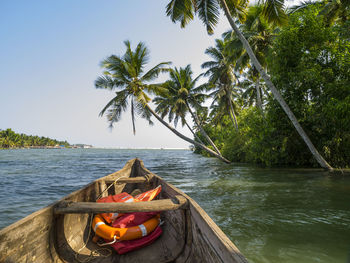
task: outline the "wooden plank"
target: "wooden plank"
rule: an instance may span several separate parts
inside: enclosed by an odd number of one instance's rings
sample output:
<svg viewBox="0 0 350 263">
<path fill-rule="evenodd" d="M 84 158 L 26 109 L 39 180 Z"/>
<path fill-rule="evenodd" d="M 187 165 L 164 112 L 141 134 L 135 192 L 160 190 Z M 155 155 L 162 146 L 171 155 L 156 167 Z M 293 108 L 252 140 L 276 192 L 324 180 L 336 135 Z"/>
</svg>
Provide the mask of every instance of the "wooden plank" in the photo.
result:
<svg viewBox="0 0 350 263">
<path fill-rule="evenodd" d="M 143 183 L 149 180 L 146 179 L 148 178 L 142 177 L 132 177 L 134 178 L 130 177 L 132 178 L 119 178 L 116 183 L 118 184 L 129 183 Z M 110 178 L 109 178 L 104 181 L 108 184 L 114 183 L 116 179 Z"/>
<path fill-rule="evenodd" d="M 108 189 L 107 188 L 107 186 L 105 182 L 105 181 L 102 180 L 99 182 L 100 186 L 100 193 L 102 193 L 102 196 L 100 197 L 104 197 L 108 196 L 108 192 L 104 190 Z"/>
<path fill-rule="evenodd" d="M 203 251 L 198 254 L 200 255 L 204 251 L 211 251 L 217 254 L 218 257 L 217 262 L 248 263 L 246 259 L 232 242 L 222 231 L 215 223 L 195 201 L 189 198 L 189 205 L 192 218 L 193 227 L 197 227 L 197 231 L 193 230 L 194 236 L 194 240 L 193 242 L 198 252 L 202 247 Z M 216 262 L 216 261 L 208 261 L 211 262 Z"/>
<path fill-rule="evenodd" d="M 184 196 L 179 195 L 172 199 L 167 199 L 157 200 L 146 202 L 124 203 L 106 203 L 84 202 L 62 202 L 54 209 L 54 213 L 57 214 L 85 213 L 108 213 L 117 212 L 121 213 L 140 212 L 160 211 L 164 211 L 180 209 L 186 209 L 187 200 Z"/>
</svg>

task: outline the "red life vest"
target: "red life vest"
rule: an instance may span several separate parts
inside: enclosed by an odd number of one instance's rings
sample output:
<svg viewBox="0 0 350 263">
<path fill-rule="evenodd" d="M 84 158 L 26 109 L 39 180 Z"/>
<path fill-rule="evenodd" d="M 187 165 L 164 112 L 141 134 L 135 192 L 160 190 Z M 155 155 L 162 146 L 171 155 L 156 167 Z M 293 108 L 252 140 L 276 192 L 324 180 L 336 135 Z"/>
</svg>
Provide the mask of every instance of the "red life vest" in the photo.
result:
<svg viewBox="0 0 350 263">
<path fill-rule="evenodd" d="M 136 212 L 132 213 L 128 213 L 123 215 L 114 221 L 111 225 L 112 227 L 119 228 L 126 228 L 136 226 L 142 224 L 152 218 L 160 214 L 158 213 L 160 212 Z"/>
<path fill-rule="evenodd" d="M 152 232 L 148 235 L 139 239 L 132 240 L 128 241 L 123 241 L 117 242 L 111 245 L 112 248 L 116 250 L 118 254 L 124 254 L 128 252 L 136 250 L 151 244 L 162 234 L 162 230 L 160 226 L 156 226 L 158 227 Z"/>
</svg>

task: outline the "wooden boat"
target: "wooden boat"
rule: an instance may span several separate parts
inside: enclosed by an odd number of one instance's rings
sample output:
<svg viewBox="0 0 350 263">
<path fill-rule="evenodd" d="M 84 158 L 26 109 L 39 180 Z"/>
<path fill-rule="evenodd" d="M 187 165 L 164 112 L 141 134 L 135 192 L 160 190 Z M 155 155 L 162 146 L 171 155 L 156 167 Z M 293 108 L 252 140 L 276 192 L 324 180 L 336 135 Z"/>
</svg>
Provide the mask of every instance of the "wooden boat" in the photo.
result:
<svg viewBox="0 0 350 263">
<path fill-rule="evenodd" d="M 56 262 L 156 262 L 241 262 L 248 262 L 236 247 L 196 202 L 178 189 L 165 181 L 145 168 L 142 161 L 138 159 L 129 160 L 121 170 L 101 178 L 74 192 L 55 203 L 32 214 L 5 228 L 0 231 L 0 262 Z M 100 249 L 95 243 L 91 241 L 93 235 L 90 224 L 93 213 L 111 212 L 113 211 L 123 212 L 142 211 L 161 211 L 161 217 L 164 222 L 162 235 L 151 245 L 124 255 L 119 255 L 115 252 L 106 253 L 91 253 Z M 98 196 L 103 192 L 103 196 L 124 192 L 132 193 L 136 189 L 146 191 L 159 185 L 163 187 L 158 199 L 150 202 L 130 203 L 95 203 Z"/>
</svg>

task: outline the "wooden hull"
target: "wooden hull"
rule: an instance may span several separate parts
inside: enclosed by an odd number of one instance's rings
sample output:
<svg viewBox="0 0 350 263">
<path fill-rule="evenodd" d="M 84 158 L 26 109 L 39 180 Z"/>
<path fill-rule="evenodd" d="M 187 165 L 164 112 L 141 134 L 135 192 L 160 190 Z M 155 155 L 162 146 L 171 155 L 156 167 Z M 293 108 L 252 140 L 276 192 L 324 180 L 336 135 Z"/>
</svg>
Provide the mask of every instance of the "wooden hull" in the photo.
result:
<svg viewBox="0 0 350 263">
<path fill-rule="evenodd" d="M 61 200 L 32 214 L 0 231 L 0 262 L 85 262 L 178 262 L 236 262 L 241 263 L 247 261 L 241 253 L 197 203 L 178 189 L 167 183 L 161 178 L 153 174 L 143 166 L 143 162 L 137 159 L 131 160 L 119 171 L 99 179 L 65 197 Z M 142 183 L 115 184 L 103 195 L 125 192 L 131 193 L 136 188 L 144 192 L 161 184 L 162 188 L 160 199 L 173 199 L 180 194 L 187 199 L 187 208 L 161 212 L 162 220 L 166 223 L 162 226 L 163 234 L 152 244 L 139 250 L 122 255 L 113 252 L 109 255 L 101 255 L 94 253 L 90 256 L 91 252 L 101 248 L 91 241 L 92 234 L 90 228 L 91 214 L 54 214 L 58 205 L 66 201 L 81 202 L 95 202 L 96 198 L 117 178 L 131 178 L 145 176 L 148 180 Z"/>
</svg>

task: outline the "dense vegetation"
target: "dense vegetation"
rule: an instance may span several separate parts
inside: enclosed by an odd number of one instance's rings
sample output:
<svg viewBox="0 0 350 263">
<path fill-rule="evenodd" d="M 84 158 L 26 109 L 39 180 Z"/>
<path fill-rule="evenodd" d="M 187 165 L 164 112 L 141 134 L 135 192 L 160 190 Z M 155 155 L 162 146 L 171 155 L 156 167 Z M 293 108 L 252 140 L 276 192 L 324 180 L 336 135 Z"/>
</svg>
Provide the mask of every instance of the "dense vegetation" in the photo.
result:
<svg viewBox="0 0 350 263">
<path fill-rule="evenodd" d="M 316 147 L 333 167 L 348 167 L 350 163 L 350 62 L 349 21 L 330 25 L 319 15 L 323 5 L 310 5 L 290 15 L 288 25 L 281 28 L 272 41 L 266 57 L 269 73 L 282 95 Z M 213 118 L 209 118 L 205 127 L 210 135 L 221 148 L 224 156 L 233 161 L 256 163 L 267 165 L 316 165 L 315 161 L 279 105 L 264 88 L 261 93 L 264 101 L 263 111 L 259 110 L 255 94 L 252 94 L 251 85 L 254 81 L 248 78 L 241 79 L 242 85 L 236 87 L 243 96 L 235 101 L 239 104 L 238 116 L 239 130 L 235 130 L 228 120 L 221 122 L 219 126 L 212 122 Z"/>
<path fill-rule="evenodd" d="M 68 148 L 69 144 L 67 141 L 60 141 L 52 139 L 45 137 L 34 136 L 30 135 L 20 134 L 16 133 L 10 129 L 5 129 L 7 130 L 0 130 L 0 148 L 15 148 L 38 147 L 53 147 L 59 145 L 63 145 Z"/>
<path fill-rule="evenodd" d="M 141 41 L 132 51 L 129 40 L 125 42 L 127 50 L 123 56 L 113 55 L 102 61 L 103 75 L 95 81 L 95 87 L 110 90 L 117 90 L 116 95 L 102 110 L 101 115 L 106 114 L 111 125 L 119 121 L 122 113 L 130 107 L 135 134 L 135 115 L 146 119 L 151 123 L 152 115 L 178 136 L 194 145 L 195 152 L 213 156 L 227 162 L 232 161 L 256 163 L 268 166 L 277 165 L 320 166 L 331 171 L 332 167 L 348 167 L 350 162 L 350 44 L 349 1 L 338 1 L 306 2 L 294 8 L 288 15 L 282 1 L 264 1 L 262 5 L 248 5 L 248 1 L 208 0 L 205 5 L 198 1 L 173 0 L 168 3 L 166 12 L 173 22 L 178 22 L 184 28 L 196 15 L 205 24 L 208 34 L 212 33 L 222 10 L 229 21 L 232 30 L 223 34 L 221 39 L 217 39 L 215 47 L 210 47 L 204 52 L 212 59 L 202 64 L 204 73 L 194 78 L 190 65 L 178 68 L 169 68 L 169 62 L 162 62 L 144 74 L 144 67 L 147 63 L 149 51 Z M 184 136 L 175 129 L 179 121 L 193 133 L 194 139 Z M 169 80 L 164 83 L 153 83 L 161 72 L 169 72 Z M 204 76 L 208 78 L 206 83 L 197 86 L 198 79 Z M 155 95 L 153 102 L 157 105 L 154 111 L 149 104 L 152 100 L 151 95 Z M 187 116 L 193 119 L 194 127 L 190 127 Z M 208 99 L 211 103 L 209 107 L 202 106 Z"/>
</svg>

